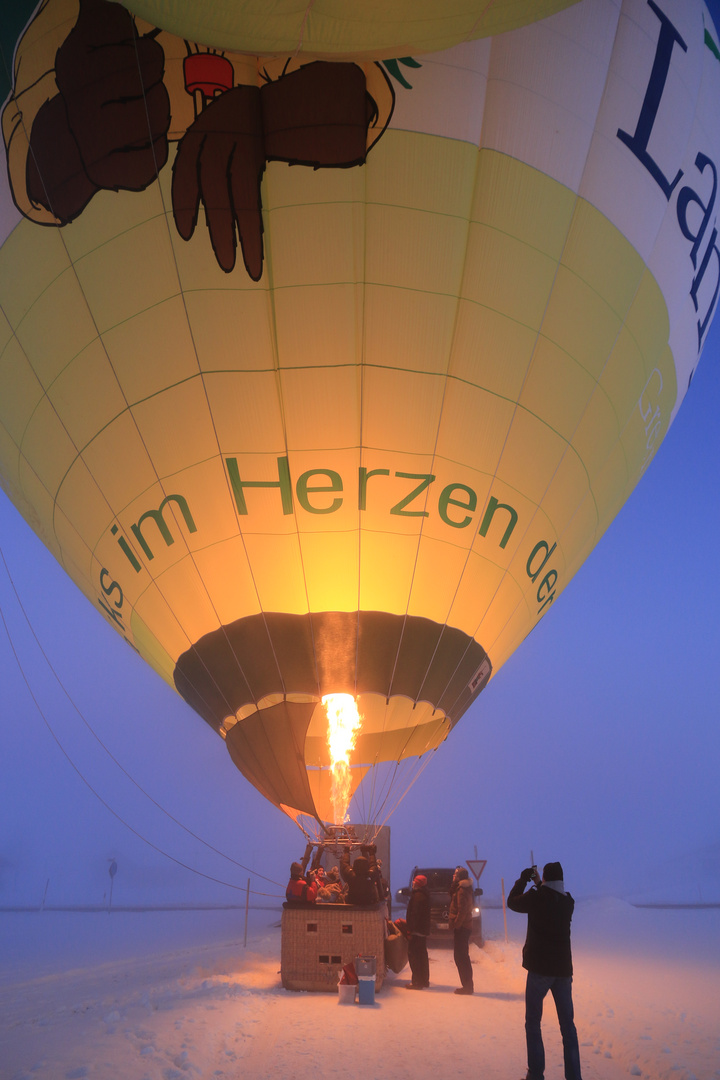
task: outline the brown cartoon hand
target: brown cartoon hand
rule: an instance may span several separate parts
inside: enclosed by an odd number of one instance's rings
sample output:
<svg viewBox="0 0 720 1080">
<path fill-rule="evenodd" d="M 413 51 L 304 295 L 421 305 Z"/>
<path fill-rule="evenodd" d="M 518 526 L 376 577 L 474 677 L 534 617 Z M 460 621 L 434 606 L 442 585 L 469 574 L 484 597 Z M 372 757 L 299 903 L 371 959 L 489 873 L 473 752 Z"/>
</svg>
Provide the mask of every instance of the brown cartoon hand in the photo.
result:
<svg viewBox="0 0 720 1080">
<path fill-rule="evenodd" d="M 56 54 L 55 67 L 59 95 L 44 104 L 33 123 L 28 171 L 28 188 L 31 198 L 47 207 L 63 222 L 74 219 L 98 188 L 141 190 L 151 183 L 168 158 L 167 132 L 170 120 L 169 98 L 163 83 L 164 51 L 152 37 L 139 37 L 132 17 L 120 4 L 99 0 L 81 0 L 78 21 Z"/>
<path fill-rule="evenodd" d="M 153 181 L 167 159 L 167 135 L 170 119 L 169 97 L 163 84 L 164 56 L 162 48 L 152 37 L 139 37 L 132 17 L 123 6 L 104 0 L 80 0 L 80 11 L 77 22 L 56 55 L 56 81 L 65 105 L 69 127 L 76 141 L 87 176 L 99 188 L 141 190 Z"/>
<path fill-rule="evenodd" d="M 375 103 L 367 93 L 364 71 L 357 64 L 317 61 L 303 66 L 262 87 L 263 124 L 267 159 L 315 167 L 345 168 L 365 163 L 368 126 L 375 109 Z"/>
<path fill-rule="evenodd" d="M 263 256 L 261 200 L 260 186 L 265 164 L 259 88 L 242 85 L 223 93 L 210 103 L 188 129 L 179 146 L 173 169 L 172 198 L 175 221 L 180 235 L 187 240 L 193 235 L 197 221 L 199 205 L 202 199 L 213 249 L 220 267 L 228 273 L 234 268 L 238 236 L 247 272 L 254 281 L 262 275 Z"/>
<path fill-rule="evenodd" d="M 261 87 L 239 86 L 216 97 L 188 129 L 179 147 L 174 167 L 172 198 L 176 224 L 181 237 L 189 240 L 196 227 L 200 202 L 204 204 L 211 241 L 218 263 L 228 273 L 234 268 L 238 238 L 246 268 L 252 280 L 259 280 L 263 267 L 262 211 L 260 186 L 266 159 L 319 167 L 349 167 L 365 162 L 367 130 L 376 105 L 366 92 L 364 71 L 356 65 L 349 63 L 313 62 Z"/>
</svg>

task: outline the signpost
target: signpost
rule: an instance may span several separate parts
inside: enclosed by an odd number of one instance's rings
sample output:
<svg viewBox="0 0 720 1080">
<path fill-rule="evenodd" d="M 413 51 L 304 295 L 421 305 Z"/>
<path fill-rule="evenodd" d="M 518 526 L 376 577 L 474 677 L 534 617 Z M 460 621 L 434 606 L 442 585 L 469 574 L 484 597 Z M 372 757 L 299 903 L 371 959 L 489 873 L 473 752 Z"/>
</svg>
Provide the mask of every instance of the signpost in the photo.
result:
<svg viewBox="0 0 720 1080">
<path fill-rule="evenodd" d="M 474 876 L 478 883 L 488 861 L 486 860 L 480 860 L 476 858 L 466 860 L 466 864 Z"/>
<path fill-rule="evenodd" d="M 118 869 L 116 860 L 114 858 L 110 860 L 110 865 L 108 871 L 110 876 L 111 882 L 109 899 L 108 906 L 108 912 L 110 911 L 112 903 L 112 897 L 114 882 L 114 878 Z"/>
</svg>

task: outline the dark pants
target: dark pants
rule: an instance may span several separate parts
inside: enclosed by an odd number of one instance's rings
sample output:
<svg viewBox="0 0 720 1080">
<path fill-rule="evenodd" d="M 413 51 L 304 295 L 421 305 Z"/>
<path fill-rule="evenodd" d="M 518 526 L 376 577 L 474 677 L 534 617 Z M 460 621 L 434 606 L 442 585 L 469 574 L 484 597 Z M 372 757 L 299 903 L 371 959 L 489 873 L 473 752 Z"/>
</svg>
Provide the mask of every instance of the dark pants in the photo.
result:
<svg viewBox="0 0 720 1080">
<path fill-rule="evenodd" d="M 541 1023 L 544 999 L 549 990 L 552 994 L 555 1002 L 563 1043 L 565 1080 L 581 1080 L 578 1038 L 574 1021 L 574 1012 L 572 998 L 572 977 L 543 976 L 528 971 L 526 986 L 526 1019 L 525 1023 L 528 1061 L 528 1080 L 544 1080 L 545 1056 L 541 1030 Z"/>
<path fill-rule="evenodd" d="M 454 928 L 454 958 L 462 986 L 465 989 L 474 990 L 472 963 L 469 956 L 469 941 L 471 933 L 471 928 Z"/>
<path fill-rule="evenodd" d="M 427 938 L 412 933 L 408 943 L 408 959 L 412 975 L 411 981 L 414 986 L 425 987 L 429 986 L 429 962 L 427 948 Z"/>
</svg>

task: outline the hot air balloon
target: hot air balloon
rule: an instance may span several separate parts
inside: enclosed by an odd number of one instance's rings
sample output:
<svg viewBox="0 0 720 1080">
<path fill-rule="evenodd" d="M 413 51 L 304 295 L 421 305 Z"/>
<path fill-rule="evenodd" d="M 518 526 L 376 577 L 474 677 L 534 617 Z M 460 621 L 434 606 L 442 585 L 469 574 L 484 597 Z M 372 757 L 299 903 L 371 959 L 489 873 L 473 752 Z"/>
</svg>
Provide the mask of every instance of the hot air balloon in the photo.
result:
<svg viewBox="0 0 720 1080">
<path fill-rule="evenodd" d="M 366 816 L 382 822 L 427 753 L 438 747 L 504 662 L 549 610 L 640 480 L 685 396 L 715 310 L 720 280 L 716 216 L 720 50 L 705 4 L 691 0 L 622 0 L 468 5 L 400 0 L 362 5 L 368 20 L 357 24 L 344 3 L 290 15 L 268 0 L 212 7 L 141 0 L 123 6 L 103 0 L 45 0 L 20 36 L 2 124 L 8 163 L 0 257 L 0 471 L 4 488 L 71 577 L 129 644 L 219 733 L 242 775 L 305 828 L 343 822 L 349 796 L 365 792 Z M 329 750 L 328 715 L 343 746 Z"/>
</svg>

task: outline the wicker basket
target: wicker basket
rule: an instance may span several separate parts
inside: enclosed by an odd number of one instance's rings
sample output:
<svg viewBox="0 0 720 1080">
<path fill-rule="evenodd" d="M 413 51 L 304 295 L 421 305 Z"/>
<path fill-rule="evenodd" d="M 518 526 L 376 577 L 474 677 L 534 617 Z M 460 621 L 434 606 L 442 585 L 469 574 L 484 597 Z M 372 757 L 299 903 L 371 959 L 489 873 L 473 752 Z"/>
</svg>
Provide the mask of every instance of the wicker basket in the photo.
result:
<svg viewBox="0 0 720 1080">
<path fill-rule="evenodd" d="M 337 993 L 338 982 L 343 966 L 351 962 L 359 955 L 374 955 L 377 960 L 375 987 L 377 992 L 381 987 L 385 976 L 384 944 L 386 931 L 386 908 L 384 904 L 371 907 L 355 907 L 347 905 L 318 904 L 297 906 L 284 905 L 281 926 L 281 978 L 284 989 L 303 991 L 323 991 Z"/>
</svg>

